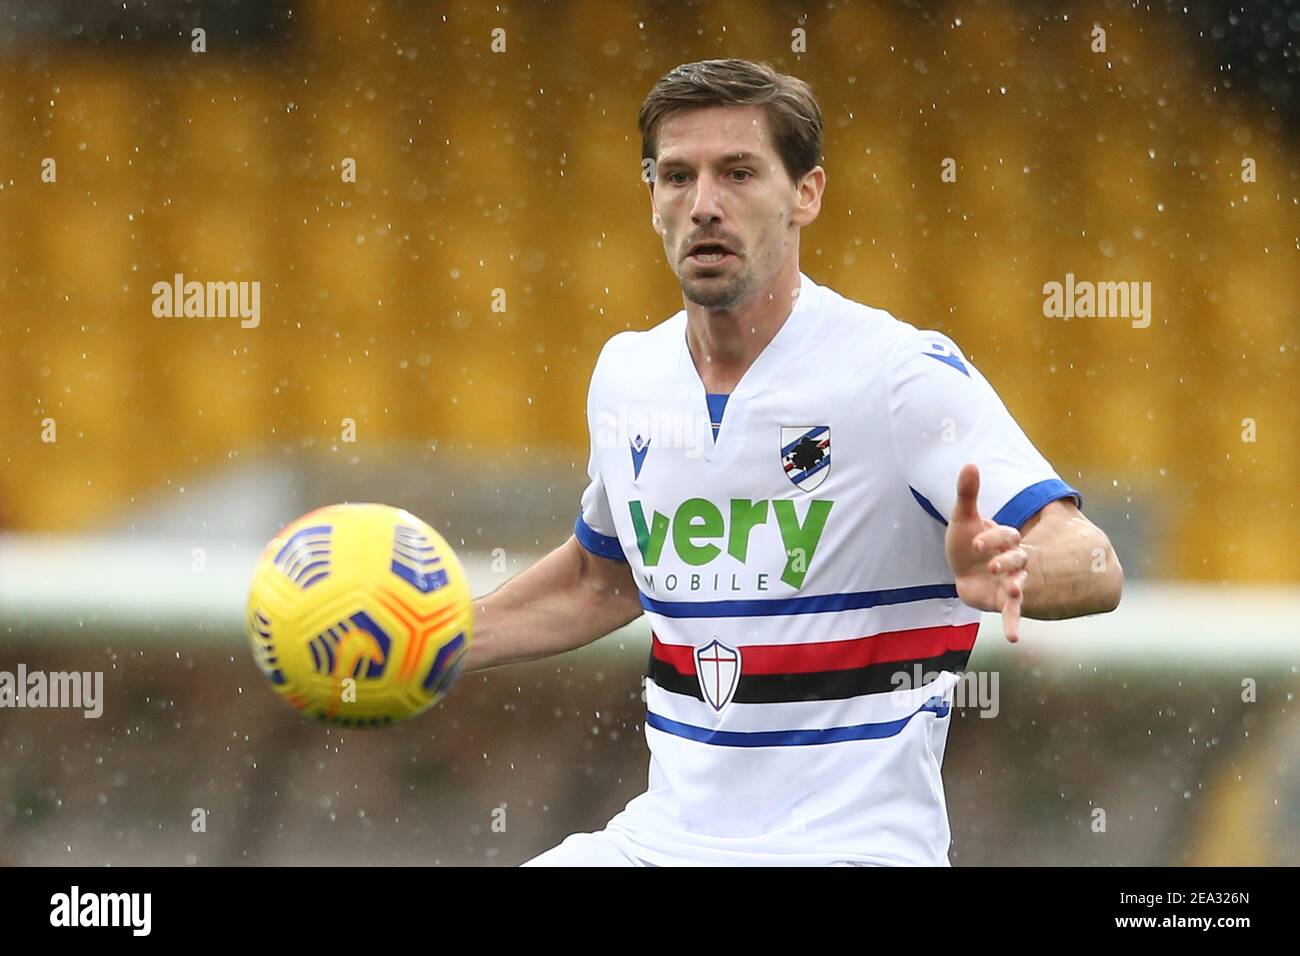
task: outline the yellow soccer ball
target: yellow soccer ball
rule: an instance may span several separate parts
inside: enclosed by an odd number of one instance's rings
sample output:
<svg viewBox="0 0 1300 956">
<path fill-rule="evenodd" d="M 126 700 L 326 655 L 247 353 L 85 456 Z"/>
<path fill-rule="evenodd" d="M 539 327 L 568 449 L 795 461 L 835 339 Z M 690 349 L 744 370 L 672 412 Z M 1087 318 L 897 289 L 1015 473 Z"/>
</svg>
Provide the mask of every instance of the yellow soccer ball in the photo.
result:
<svg viewBox="0 0 1300 956">
<path fill-rule="evenodd" d="M 472 602 L 464 572 L 453 550 L 433 528 L 406 511 L 377 503 L 331 505 L 308 513 L 283 529 L 265 548 L 255 571 L 247 608 L 247 632 L 257 666 L 276 691 L 295 708 L 312 717 L 351 727 L 382 726 L 417 715 L 441 699 L 455 681 L 469 648 L 472 626 Z"/>
</svg>

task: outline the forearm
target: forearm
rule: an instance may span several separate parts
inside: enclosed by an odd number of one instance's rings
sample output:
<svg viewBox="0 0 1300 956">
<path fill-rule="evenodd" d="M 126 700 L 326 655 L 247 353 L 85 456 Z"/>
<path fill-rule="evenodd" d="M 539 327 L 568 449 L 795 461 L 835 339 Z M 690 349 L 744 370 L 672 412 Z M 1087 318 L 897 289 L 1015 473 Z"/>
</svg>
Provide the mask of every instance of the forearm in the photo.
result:
<svg viewBox="0 0 1300 956">
<path fill-rule="evenodd" d="M 465 670 L 473 670 L 546 657 L 586 645 L 635 619 L 642 612 L 632 575 L 587 554 L 573 537 L 566 543 L 492 593 L 475 601 L 474 627 Z"/>
<path fill-rule="evenodd" d="M 1059 524 L 1038 526 L 1023 538 L 1022 545 L 1028 555 L 1027 578 L 1021 612 L 1025 617 L 1047 620 L 1055 620 L 1111 611 L 1119 604 L 1124 579 L 1123 570 L 1107 536 L 1100 529 L 1081 519 L 1073 519 Z"/>
</svg>

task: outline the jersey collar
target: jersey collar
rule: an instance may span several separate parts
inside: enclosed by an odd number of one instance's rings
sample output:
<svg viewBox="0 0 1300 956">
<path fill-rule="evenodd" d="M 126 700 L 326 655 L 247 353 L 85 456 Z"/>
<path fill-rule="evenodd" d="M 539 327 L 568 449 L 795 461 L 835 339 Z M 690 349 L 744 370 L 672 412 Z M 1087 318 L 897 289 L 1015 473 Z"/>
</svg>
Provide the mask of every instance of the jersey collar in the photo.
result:
<svg viewBox="0 0 1300 956">
<path fill-rule="evenodd" d="M 728 401 L 723 425 L 717 442 L 713 439 L 711 426 L 705 429 L 705 460 L 714 460 L 719 447 L 735 443 L 728 441 L 729 428 L 733 434 L 742 430 L 750 397 L 773 386 L 782 367 L 807 341 L 815 326 L 819 313 L 821 287 L 800 271 L 799 293 L 790 314 L 772 339 L 757 356 L 738 382 Z M 684 309 L 678 359 L 678 375 L 682 388 L 682 397 L 688 413 L 701 413 L 708 424 L 707 403 L 704 386 L 690 353 L 686 333 L 686 315 Z"/>
</svg>

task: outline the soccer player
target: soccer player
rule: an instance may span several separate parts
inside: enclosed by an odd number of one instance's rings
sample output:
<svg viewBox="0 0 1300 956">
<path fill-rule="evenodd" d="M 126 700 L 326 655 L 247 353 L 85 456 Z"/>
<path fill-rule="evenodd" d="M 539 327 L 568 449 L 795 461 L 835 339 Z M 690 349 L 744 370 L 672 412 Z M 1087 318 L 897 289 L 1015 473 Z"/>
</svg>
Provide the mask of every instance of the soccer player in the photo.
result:
<svg viewBox="0 0 1300 956">
<path fill-rule="evenodd" d="M 685 308 L 652 329 L 615 334 L 597 359 L 589 390 L 590 478 L 570 540 L 477 604 L 470 670 L 543 657 L 588 644 L 645 613 L 653 627 L 644 733 L 651 753 L 648 789 L 597 832 L 574 834 L 529 865 L 747 865 L 946 864 L 950 835 L 940 773 L 954 695 L 984 612 L 1001 612 L 1006 638 L 1016 641 L 1021 616 L 1053 620 L 1115 609 L 1124 575 L 1107 536 L 1081 513 L 1082 496 L 1038 453 L 985 378 L 946 335 L 918 328 L 815 283 L 799 269 L 800 233 L 819 213 L 825 182 L 821 112 L 807 83 L 750 61 L 728 59 L 682 64 L 657 82 L 639 116 L 653 223 L 682 289 Z"/>
</svg>

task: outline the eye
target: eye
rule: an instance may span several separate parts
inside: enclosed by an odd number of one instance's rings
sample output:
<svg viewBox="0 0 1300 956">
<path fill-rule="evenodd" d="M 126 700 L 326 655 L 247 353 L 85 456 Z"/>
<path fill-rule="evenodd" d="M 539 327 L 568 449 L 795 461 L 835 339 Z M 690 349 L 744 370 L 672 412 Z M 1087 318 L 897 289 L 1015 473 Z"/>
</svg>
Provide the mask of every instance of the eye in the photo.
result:
<svg viewBox="0 0 1300 956">
<path fill-rule="evenodd" d="M 671 172 L 664 177 L 666 181 L 673 185 L 682 185 L 685 179 L 679 179 L 675 177 L 685 177 L 686 173 L 679 171 Z"/>
<path fill-rule="evenodd" d="M 733 181 L 741 182 L 753 177 L 752 176 L 752 172 L 744 169 L 736 169 L 731 171 L 730 175 L 733 177 Z M 734 179 L 738 176 L 742 178 Z"/>
</svg>

